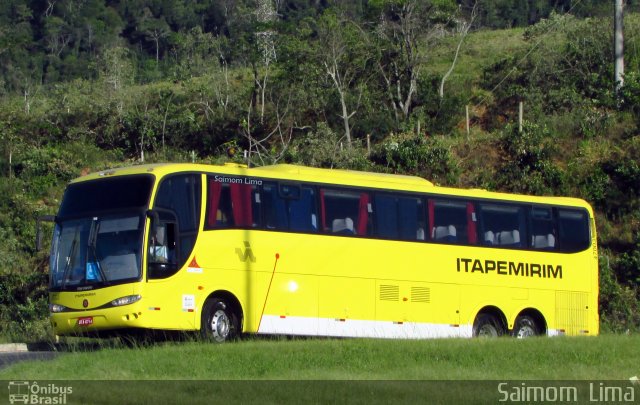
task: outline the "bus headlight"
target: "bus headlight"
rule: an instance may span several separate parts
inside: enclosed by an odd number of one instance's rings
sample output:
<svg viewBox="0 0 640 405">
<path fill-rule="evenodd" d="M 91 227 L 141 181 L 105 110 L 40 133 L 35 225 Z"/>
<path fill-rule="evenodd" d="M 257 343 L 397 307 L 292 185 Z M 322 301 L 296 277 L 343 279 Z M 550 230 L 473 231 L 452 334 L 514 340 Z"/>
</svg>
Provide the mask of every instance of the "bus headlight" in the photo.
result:
<svg viewBox="0 0 640 405">
<path fill-rule="evenodd" d="M 64 306 L 56 304 L 49 304 L 49 311 L 52 313 L 59 313 L 63 312 L 68 309 Z"/>
<path fill-rule="evenodd" d="M 129 295 L 131 296 L 127 296 L 116 299 L 112 301 L 111 300 L 111 305 L 114 306 L 121 306 L 133 304 L 141 299 L 141 295 Z"/>
</svg>

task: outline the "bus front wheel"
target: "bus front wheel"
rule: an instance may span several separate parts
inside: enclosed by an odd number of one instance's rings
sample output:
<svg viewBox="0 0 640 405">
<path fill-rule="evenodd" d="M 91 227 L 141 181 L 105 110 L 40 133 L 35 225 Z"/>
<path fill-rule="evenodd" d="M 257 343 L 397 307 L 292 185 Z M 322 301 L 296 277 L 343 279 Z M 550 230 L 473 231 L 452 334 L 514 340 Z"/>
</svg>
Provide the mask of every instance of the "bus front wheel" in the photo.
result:
<svg viewBox="0 0 640 405">
<path fill-rule="evenodd" d="M 501 324 L 499 320 L 493 315 L 485 313 L 486 314 L 480 314 L 477 316 L 473 326 L 473 337 L 489 338 L 498 337 L 504 335 L 504 329 Z"/>
<path fill-rule="evenodd" d="M 513 336 L 520 339 L 525 338 L 536 336 L 540 334 L 538 327 L 534 319 L 528 315 L 524 315 L 516 318 L 513 331 Z"/>
<path fill-rule="evenodd" d="M 204 337 L 218 343 L 226 342 L 237 337 L 238 331 L 238 318 L 229 304 L 225 300 L 217 298 L 207 300 L 204 306 L 202 318 L 201 332 Z"/>
</svg>

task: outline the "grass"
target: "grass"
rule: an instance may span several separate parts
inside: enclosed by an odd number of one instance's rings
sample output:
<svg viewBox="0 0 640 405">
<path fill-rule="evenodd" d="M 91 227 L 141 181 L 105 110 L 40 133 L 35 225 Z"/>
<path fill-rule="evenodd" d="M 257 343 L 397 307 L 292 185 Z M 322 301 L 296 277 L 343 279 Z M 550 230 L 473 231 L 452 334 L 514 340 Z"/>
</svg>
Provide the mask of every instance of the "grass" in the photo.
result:
<svg viewBox="0 0 640 405">
<path fill-rule="evenodd" d="M 93 346 L 80 346 L 51 360 L 18 363 L 0 371 L 0 380 L 25 381 L 42 386 L 70 387 L 73 392 L 64 398 L 65 403 L 90 403 L 95 404 L 132 403 L 175 404 L 187 399 L 191 403 L 299 404 L 304 401 L 314 404 L 335 403 L 363 404 L 416 403 L 444 404 L 457 403 L 491 404 L 504 400 L 506 392 L 518 396 L 523 386 L 544 387 L 547 393 L 560 386 L 576 387 L 579 403 L 589 403 L 590 384 L 614 384 L 640 392 L 640 386 L 632 386 L 628 379 L 640 374 L 640 335 L 606 335 L 595 338 L 473 339 L 445 339 L 410 341 L 359 339 L 320 339 L 250 338 L 240 342 L 220 345 L 193 341 L 161 343 L 124 347 L 109 341 Z"/>
<path fill-rule="evenodd" d="M 31 379 L 95 380 L 375 380 L 623 380 L 640 374 L 640 335 L 606 335 L 595 338 L 546 338 L 523 340 L 508 339 L 482 340 L 445 339 L 412 341 L 344 339 L 252 339 L 230 344 L 218 345 L 198 342 L 161 343 L 148 346 L 128 347 L 107 347 L 96 350 L 66 352 L 51 361 L 18 363 L 0 371 L 0 380 Z"/>
<path fill-rule="evenodd" d="M 529 46 L 523 39 L 522 34 L 524 30 L 520 28 L 505 30 L 485 30 L 471 33 L 465 39 L 461 47 L 459 56 L 454 69 L 449 79 L 450 82 L 468 83 L 480 80 L 485 68 L 512 54 L 525 49 Z M 427 55 L 429 62 L 425 68 L 426 72 L 443 75 L 451 66 L 460 37 L 455 35 L 441 40 Z"/>
</svg>

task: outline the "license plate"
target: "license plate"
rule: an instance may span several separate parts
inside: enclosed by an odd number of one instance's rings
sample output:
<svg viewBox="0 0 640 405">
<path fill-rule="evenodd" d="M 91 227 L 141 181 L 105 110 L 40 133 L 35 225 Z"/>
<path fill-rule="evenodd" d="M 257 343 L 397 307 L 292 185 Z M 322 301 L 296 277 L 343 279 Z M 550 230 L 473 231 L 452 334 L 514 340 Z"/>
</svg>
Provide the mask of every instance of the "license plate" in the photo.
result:
<svg viewBox="0 0 640 405">
<path fill-rule="evenodd" d="M 78 318 L 77 323 L 78 326 L 88 326 L 93 324 L 93 317 L 80 317 L 82 318 Z"/>
</svg>

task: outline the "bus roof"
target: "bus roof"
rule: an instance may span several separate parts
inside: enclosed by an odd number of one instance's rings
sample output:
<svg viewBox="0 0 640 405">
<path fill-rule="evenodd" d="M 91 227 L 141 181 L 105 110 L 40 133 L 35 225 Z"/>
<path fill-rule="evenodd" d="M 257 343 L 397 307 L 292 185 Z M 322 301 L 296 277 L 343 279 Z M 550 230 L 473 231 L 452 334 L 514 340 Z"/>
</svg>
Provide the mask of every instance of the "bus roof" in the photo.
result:
<svg viewBox="0 0 640 405">
<path fill-rule="evenodd" d="M 287 178 L 293 175 L 308 178 L 325 178 L 333 182 L 337 180 L 347 180 L 349 184 L 354 183 L 358 184 L 372 182 L 379 184 L 386 184 L 399 186 L 403 185 L 407 186 L 430 187 L 434 187 L 434 184 L 427 180 L 416 176 L 402 175 L 359 171 L 336 169 L 326 169 L 287 164 L 279 164 L 275 165 L 267 166 L 252 169 L 258 172 L 274 173 L 283 175 Z"/>
<path fill-rule="evenodd" d="M 245 165 L 230 163 L 222 165 L 209 165 L 182 163 L 163 163 L 157 164 L 130 166 L 106 170 L 86 175 L 73 181 L 84 181 L 116 175 L 125 175 L 151 173 L 160 176 L 177 172 L 194 172 L 217 173 L 230 175 L 262 177 L 280 179 L 303 180 L 336 184 L 359 185 L 381 188 L 400 188 L 410 186 L 418 187 L 422 189 L 426 187 L 434 187 L 433 183 L 420 177 L 414 176 L 335 169 L 327 169 L 288 164 L 281 164 L 259 167 L 249 168 Z"/>
<path fill-rule="evenodd" d="M 591 208 L 587 202 L 578 198 L 566 197 L 536 196 L 489 191 L 482 189 L 467 189 L 436 186 L 428 180 L 414 176 L 336 169 L 317 168 L 288 164 L 279 164 L 267 166 L 249 168 L 245 165 L 233 163 L 227 163 L 223 165 L 212 165 L 185 163 L 162 163 L 158 164 L 137 165 L 106 170 L 94 173 L 75 179 L 72 183 L 114 176 L 149 173 L 159 177 L 178 172 L 195 172 L 276 179 L 283 180 L 300 181 L 372 188 L 400 190 L 438 194 L 472 198 L 505 200 L 544 204 L 549 204 L 584 207 L 592 212 Z"/>
</svg>

